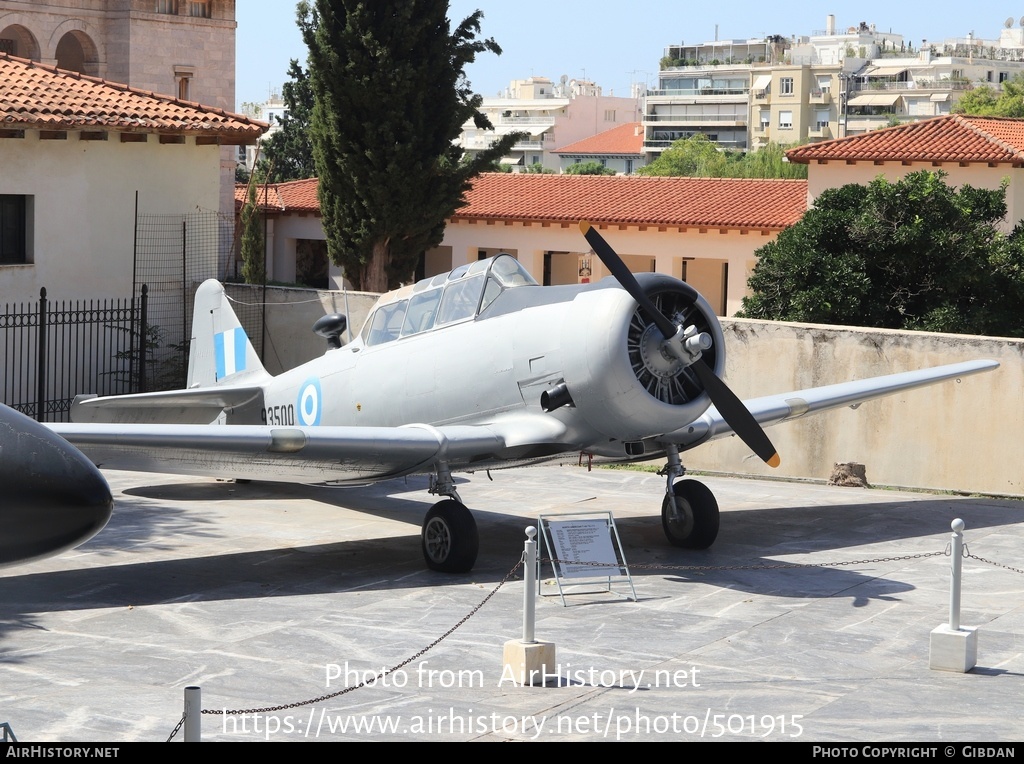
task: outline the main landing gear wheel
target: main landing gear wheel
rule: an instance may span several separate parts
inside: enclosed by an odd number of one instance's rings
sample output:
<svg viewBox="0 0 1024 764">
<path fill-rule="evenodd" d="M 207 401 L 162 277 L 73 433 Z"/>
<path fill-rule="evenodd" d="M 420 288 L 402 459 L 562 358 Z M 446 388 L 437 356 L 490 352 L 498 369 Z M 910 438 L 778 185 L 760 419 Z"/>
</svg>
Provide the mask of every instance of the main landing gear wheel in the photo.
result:
<svg viewBox="0 0 1024 764">
<path fill-rule="evenodd" d="M 428 512 L 422 525 L 422 550 L 427 566 L 432 570 L 450 573 L 462 573 L 470 571 L 475 563 L 478 554 L 479 540 L 476 524 L 471 512 L 462 504 L 454 500 L 443 500 L 434 505 Z"/>
<path fill-rule="evenodd" d="M 662 522 L 664 531 L 672 546 L 694 549 L 705 549 L 711 546 L 717 537 L 719 529 L 719 508 L 713 493 L 702 483 L 692 480 L 682 480 L 673 484 L 672 495 L 664 498 L 662 509 Z"/>
</svg>

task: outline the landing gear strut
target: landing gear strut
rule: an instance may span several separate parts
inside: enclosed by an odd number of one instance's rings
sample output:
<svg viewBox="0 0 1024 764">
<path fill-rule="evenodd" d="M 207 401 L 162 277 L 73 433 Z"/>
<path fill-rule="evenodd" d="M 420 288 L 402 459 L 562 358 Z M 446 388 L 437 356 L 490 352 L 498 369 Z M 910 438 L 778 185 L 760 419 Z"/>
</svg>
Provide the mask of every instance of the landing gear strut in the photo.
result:
<svg viewBox="0 0 1024 764">
<path fill-rule="evenodd" d="M 712 492 L 702 483 L 692 480 L 676 480 L 686 473 L 680 461 L 678 449 L 669 443 L 666 447 L 667 464 L 660 474 L 666 476 L 666 494 L 662 507 L 662 525 L 667 538 L 673 546 L 694 549 L 705 549 L 711 546 L 717 537 L 720 521 L 718 504 Z"/>
<path fill-rule="evenodd" d="M 421 534 L 421 547 L 427 566 L 432 570 L 450 573 L 464 573 L 472 569 L 478 555 L 479 537 L 475 521 L 471 513 L 462 502 L 455 489 L 451 474 L 446 464 L 440 463 L 436 476 L 431 476 L 429 493 L 451 497 L 437 503 L 428 512 L 423 522 Z"/>
</svg>

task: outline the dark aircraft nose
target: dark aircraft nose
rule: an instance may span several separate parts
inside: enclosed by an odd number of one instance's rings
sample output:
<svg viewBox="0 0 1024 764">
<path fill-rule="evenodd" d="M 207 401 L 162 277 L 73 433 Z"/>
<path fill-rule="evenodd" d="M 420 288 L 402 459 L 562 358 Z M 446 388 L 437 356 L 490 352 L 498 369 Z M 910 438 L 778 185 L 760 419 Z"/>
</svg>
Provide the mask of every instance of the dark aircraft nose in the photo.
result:
<svg viewBox="0 0 1024 764">
<path fill-rule="evenodd" d="M 108 485 L 98 470 L 80 451 L 39 423 L 5 406 L 0 405 L 0 567 L 52 556 L 84 542 L 102 529 L 111 516 L 112 499 Z"/>
</svg>

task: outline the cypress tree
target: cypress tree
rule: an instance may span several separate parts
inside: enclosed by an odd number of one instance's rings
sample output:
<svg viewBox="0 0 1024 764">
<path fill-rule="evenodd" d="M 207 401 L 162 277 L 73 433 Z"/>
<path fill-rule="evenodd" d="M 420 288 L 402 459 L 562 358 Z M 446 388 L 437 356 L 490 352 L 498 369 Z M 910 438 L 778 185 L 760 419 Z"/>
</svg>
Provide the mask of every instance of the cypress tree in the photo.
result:
<svg viewBox="0 0 1024 764">
<path fill-rule="evenodd" d="M 319 184 L 320 207 L 331 258 L 360 289 L 380 292 L 410 277 L 421 254 L 441 241 L 445 223 L 461 203 L 472 178 L 504 156 L 520 136 L 507 134 L 488 149 L 468 158 L 453 142 L 470 119 L 480 128 L 492 126 L 478 110 L 482 99 L 473 93 L 463 70 L 481 52 L 501 53 L 493 39 L 477 40 L 482 14 L 478 11 L 452 29 L 447 16 L 448 0 L 318 0 L 298 4 L 299 24 L 309 50 L 308 73 L 315 100 L 310 127 Z"/>
</svg>

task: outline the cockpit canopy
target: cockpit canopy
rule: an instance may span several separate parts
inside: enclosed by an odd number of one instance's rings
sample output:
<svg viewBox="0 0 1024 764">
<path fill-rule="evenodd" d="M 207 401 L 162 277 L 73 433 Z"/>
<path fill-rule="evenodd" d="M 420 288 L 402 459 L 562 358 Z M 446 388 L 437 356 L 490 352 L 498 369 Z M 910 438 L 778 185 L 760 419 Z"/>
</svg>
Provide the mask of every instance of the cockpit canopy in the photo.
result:
<svg viewBox="0 0 1024 764">
<path fill-rule="evenodd" d="M 515 258 L 507 254 L 500 254 L 490 258 L 480 260 L 382 295 L 362 329 L 361 339 L 369 347 L 471 319 L 480 314 L 505 290 L 525 286 L 537 286 L 537 282 Z"/>
</svg>

